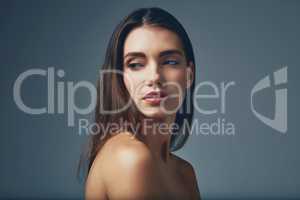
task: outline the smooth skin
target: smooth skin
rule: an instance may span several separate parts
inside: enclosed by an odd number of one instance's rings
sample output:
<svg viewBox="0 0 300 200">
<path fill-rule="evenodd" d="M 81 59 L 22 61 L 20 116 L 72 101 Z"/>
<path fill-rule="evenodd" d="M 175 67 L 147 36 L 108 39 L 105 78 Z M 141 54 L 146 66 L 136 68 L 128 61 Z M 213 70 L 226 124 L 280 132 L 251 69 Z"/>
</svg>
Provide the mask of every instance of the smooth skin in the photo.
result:
<svg viewBox="0 0 300 200">
<path fill-rule="evenodd" d="M 162 135 L 160 130 L 155 126 L 147 126 L 143 133 L 145 135 L 144 139 L 138 139 L 128 132 L 123 132 L 115 135 L 107 140 L 98 153 L 92 165 L 86 182 L 85 191 L 85 198 L 88 200 L 128 200 L 183 199 L 200 200 L 200 195 L 195 173 L 191 164 L 175 155 L 169 151 L 170 141 L 170 130 L 164 130 Z M 174 33 L 166 29 L 160 27 L 142 26 L 131 31 L 126 39 L 124 47 L 124 83 L 140 112 L 144 114 L 145 119 L 152 119 L 154 123 L 164 123 L 169 124 L 174 122 L 177 109 L 181 105 L 183 94 L 180 90 L 185 91 L 191 84 L 194 77 L 192 71 L 194 68 L 193 63 L 187 63 L 185 57 L 180 38 Z M 166 92 L 168 96 L 164 105 L 167 110 L 174 110 L 174 112 L 166 114 L 161 106 L 151 105 L 144 102 L 142 98 L 146 93 L 154 89 L 158 88 Z M 165 84 L 170 82 L 177 83 L 176 87 L 171 84 Z"/>
</svg>

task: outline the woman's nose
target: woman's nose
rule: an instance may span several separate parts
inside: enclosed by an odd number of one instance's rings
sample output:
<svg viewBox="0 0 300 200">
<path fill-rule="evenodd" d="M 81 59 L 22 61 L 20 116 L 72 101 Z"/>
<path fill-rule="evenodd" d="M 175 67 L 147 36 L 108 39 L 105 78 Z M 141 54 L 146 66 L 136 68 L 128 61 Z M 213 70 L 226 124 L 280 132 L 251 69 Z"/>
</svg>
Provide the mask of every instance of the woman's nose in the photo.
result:
<svg viewBox="0 0 300 200">
<path fill-rule="evenodd" d="M 149 65 L 149 67 L 147 71 L 146 78 L 147 76 L 147 84 L 150 86 L 157 85 L 161 86 L 163 77 L 162 76 L 161 69 L 160 71 L 160 66 L 156 63 L 154 64 Z"/>
</svg>

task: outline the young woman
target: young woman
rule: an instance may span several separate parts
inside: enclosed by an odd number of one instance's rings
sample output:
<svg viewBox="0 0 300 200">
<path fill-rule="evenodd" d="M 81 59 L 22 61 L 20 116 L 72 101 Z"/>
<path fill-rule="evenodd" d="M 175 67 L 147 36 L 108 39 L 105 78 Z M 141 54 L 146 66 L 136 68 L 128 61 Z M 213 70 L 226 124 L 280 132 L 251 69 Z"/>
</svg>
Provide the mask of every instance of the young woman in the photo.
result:
<svg viewBox="0 0 300 200">
<path fill-rule="evenodd" d="M 92 200 L 115 200 L 124 199 L 128 200 L 163 199 L 200 199 L 199 191 L 195 173 L 191 164 L 170 152 L 180 149 L 185 143 L 189 135 L 187 126 L 192 124 L 193 110 L 193 99 L 195 68 L 194 56 L 192 46 L 187 34 L 183 27 L 171 14 L 159 8 L 144 8 L 136 10 L 127 16 L 116 28 L 109 42 L 103 67 L 102 67 L 98 84 L 98 96 L 95 117 L 96 123 L 107 128 L 94 130 L 91 139 L 89 154 L 89 169 L 85 187 L 85 198 Z"/>
</svg>

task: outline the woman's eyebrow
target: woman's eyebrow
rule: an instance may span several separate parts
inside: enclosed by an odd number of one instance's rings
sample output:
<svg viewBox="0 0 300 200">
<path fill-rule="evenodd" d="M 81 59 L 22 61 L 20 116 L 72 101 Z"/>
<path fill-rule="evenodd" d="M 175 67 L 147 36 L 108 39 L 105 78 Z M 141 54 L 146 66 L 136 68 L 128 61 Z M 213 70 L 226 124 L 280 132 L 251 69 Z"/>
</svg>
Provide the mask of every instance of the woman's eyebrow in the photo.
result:
<svg viewBox="0 0 300 200">
<path fill-rule="evenodd" d="M 170 55 L 177 54 L 181 56 L 184 56 L 182 52 L 182 51 L 175 49 L 169 49 L 171 50 L 166 50 L 160 53 L 159 56 L 160 57 L 166 56 Z"/>
<path fill-rule="evenodd" d="M 124 57 L 124 59 L 127 57 L 146 57 L 144 53 L 140 52 L 131 52 L 127 53 Z"/>
<path fill-rule="evenodd" d="M 166 50 L 159 53 L 159 57 L 160 57 L 176 54 L 181 56 L 185 56 L 184 55 L 182 52 L 182 51 L 175 49 L 169 49 L 171 50 Z M 142 52 L 131 52 L 127 53 L 124 57 L 124 59 L 128 57 L 140 57 L 144 58 L 147 56 Z"/>
</svg>

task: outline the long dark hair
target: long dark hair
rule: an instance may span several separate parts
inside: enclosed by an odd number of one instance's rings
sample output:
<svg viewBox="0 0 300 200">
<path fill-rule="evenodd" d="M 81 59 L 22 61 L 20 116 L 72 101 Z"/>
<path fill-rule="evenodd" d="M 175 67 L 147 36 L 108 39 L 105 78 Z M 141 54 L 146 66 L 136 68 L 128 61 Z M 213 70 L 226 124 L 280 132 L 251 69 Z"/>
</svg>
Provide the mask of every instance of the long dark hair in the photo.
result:
<svg viewBox="0 0 300 200">
<path fill-rule="evenodd" d="M 106 52 L 104 63 L 100 71 L 111 70 L 116 70 L 123 71 L 123 55 L 124 43 L 127 36 L 133 29 L 145 25 L 163 27 L 177 34 L 181 40 L 187 63 L 191 62 L 195 65 L 194 55 L 191 42 L 185 30 L 176 18 L 166 11 L 160 8 L 152 7 L 154 8 L 142 8 L 134 11 L 124 18 L 118 25 L 111 36 Z M 131 106 L 121 112 L 113 114 L 106 114 L 99 112 L 100 109 L 109 110 L 119 110 L 125 106 L 130 99 L 129 94 L 124 84 L 122 75 L 118 73 L 111 73 L 107 74 L 102 74 L 99 78 L 97 85 L 97 101 L 95 113 L 95 122 L 105 127 L 111 123 L 122 123 L 121 121 L 127 121 L 135 125 L 138 121 L 140 114 L 135 106 Z M 187 140 L 189 136 L 189 129 L 185 126 L 187 121 L 189 127 L 191 127 L 193 115 L 193 95 L 195 82 L 194 80 L 187 92 L 180 110 L 176 114 L 175 124 L 176 122 L 180 128 L 177 132 L 172 133 L 170 144 L 171 151 L 175 151 L 181 148 Z M 111 135 L 99 130 L 97 130 L 97 134 L 91 134 L 89 141 L 89 145 L 85 157 L 88 162 L 88 172 L 99 150 L 104 143 Z M 193 70 L 194 76 L 195 78 L 195 70 Z"/>
</svg>

